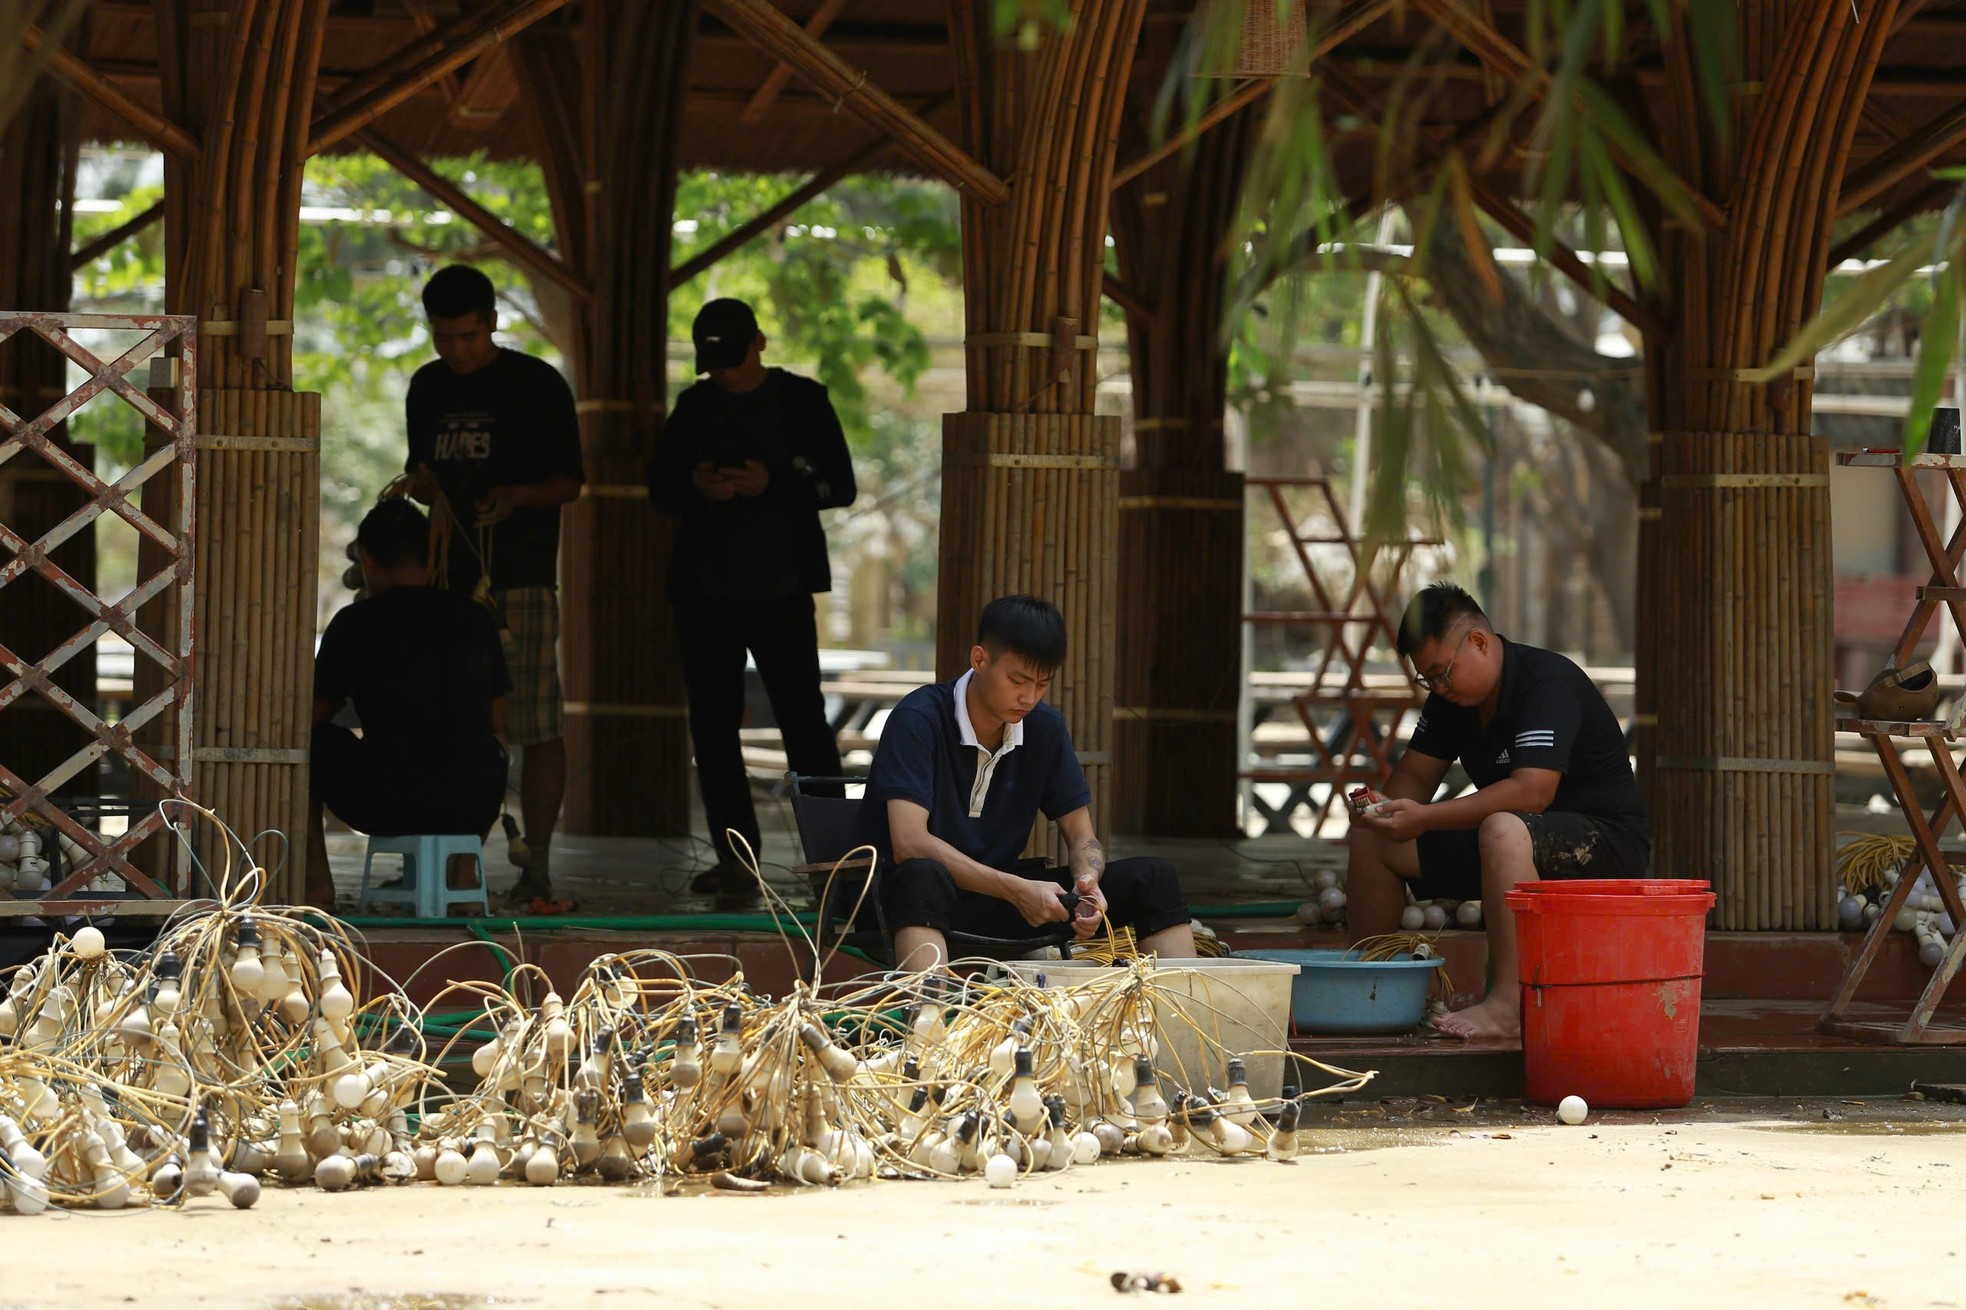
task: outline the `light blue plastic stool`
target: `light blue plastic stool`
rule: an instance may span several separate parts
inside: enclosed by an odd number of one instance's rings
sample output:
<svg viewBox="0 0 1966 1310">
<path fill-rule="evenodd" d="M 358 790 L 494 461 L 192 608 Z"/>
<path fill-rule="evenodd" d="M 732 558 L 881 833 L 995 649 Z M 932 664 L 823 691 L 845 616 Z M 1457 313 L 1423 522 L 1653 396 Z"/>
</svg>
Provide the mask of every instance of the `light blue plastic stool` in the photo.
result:
<svg viewBox="0 0 1966 1310">
<path fill-rule="evenodd" d="M 449 910 L 455 904 L 474 904 L 488 915 L 490 906 L 480 838 L 467 835 L 427 835 L 369 836 L 358 907 L 366 908 L 371 901 L 414 905 L 418 918 L 435 919 L 452 917 Z M 404 878 L 400 886 L 370 888 L 372 866 L 377 854 L 401 854 Z M 479 886 L 468 889 L 452 889 L 447 886 L 446 870 L 453 855 L 470 855 L 478 862 Z"/>
</svg>

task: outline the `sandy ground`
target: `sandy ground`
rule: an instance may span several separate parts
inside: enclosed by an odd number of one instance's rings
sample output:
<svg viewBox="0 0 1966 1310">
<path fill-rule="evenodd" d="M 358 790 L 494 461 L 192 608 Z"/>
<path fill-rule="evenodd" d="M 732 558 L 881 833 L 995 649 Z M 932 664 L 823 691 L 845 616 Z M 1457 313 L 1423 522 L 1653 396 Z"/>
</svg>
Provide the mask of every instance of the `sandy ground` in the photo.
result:
<svg viewBox="0 0 1966 1310">
<path fill-rule="evenodd" d="M 305 1307 L 309 1310 L 471 1310 L 475 1307 L 1112 1306 L 1126 1303 L 1107 1281 L 1115 1269 L 1169 1270 L 1186 1286 L 1178 1305 L 1260 1307 L 1329 1301 L 1360 1307 L 1955 1306 L 1966 1302 L 1956 1282 L 1966 1197 L 1966 1113 L 1955 1107 L 1808 1102 L 1667 1116 L 1613 1115 L 1566 1129 L 1536 1110 L 1468 1115 L 1428 1105 L 1350 1107 L 1317 1135 L 1330 1151 L 1287 1166 L 1258 1161 L 1112 1162 L 991 1192 L 981 1183 L 886 1183 L 784 1196 L 681 1195 L 595 1187 L 391 1190 L 327 1195 L 311 1190 L 272 1191 L 244 1214 L 208 1197 L 185 1212 L 0 1219 L 0 1306 Z"/>
</svg>

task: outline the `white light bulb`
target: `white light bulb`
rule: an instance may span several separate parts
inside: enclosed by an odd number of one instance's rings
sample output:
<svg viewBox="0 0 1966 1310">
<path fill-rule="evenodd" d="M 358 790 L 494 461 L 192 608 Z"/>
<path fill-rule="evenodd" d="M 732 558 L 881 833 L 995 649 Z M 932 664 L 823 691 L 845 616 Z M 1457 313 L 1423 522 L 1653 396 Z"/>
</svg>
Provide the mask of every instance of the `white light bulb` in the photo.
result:
<svg viewBox="0 0 1966 1310">
<path fill-rule="evenodd" d="M 467 1174 L 467 1163 L 463 1155 L 455 1149 L 447 1147 L 438 1153 L 434 1165 L 434 1177 L 440 1186 L 455 1186 L 465 1183 Z"/>
<path fill-rule="evenodd" d="M 261 1185 L 258 1179 L 247 1173 L 226 1171 L 219 1174 L 218 1189 L 236 1209 L 250 1209 L 260 1197 Z"/>
<path fill-rule="evenodd" d="M 1563 1124 L 1573 1126 L 1582 1124 L 1588 1116 L 1589 1108 L 1584 1098 L 1574 1095 L 1562 1097 L 1557 1109 L 1557 1117 Z"/>
<path fill-rule="evenodd" d="M 465 1182 L 469 1185 L 478 1186 L 492 1185 L 497 1179 L 500 1169 L 498 1158 L 495 1151 L 489 1143 L 480 1141 L 474 1148 L 467 1162 Z"/>
<path fill-rule="evenodd" d="M 335 1154 L 318 1161 L 314 1171 L 314 1182 L 324 1191 L 336 1192 L 347 1189 L 355 1179 L 355 1164 L 347 1155 Z"/>
<path fill-rule="evenodd" d="M 1090 1165 L 1100 1158 L 1102 1148 L 1099 1139 L 1093 1133 L 1082 1131 L 1073 1138 L 1072 1161 L 1080 1165 Z"/>
<path fill-rule="evenodd" d="M 78 958 L 89 960 L 101 957 L 105 953 L 106 945 L 104 936 L 100 929 L 90 925 L 78 929 L 71 940 L 70 949 Z"/>
<path fill-rule="evenodd" d="M 1010 1187 L 1016 1179 L 1019 1170 L 1015 1162 L 1008 1154 L 998 1153 L 989 1157 L 983 1171 L 988 1187 L 999 1189 Z"/>
</svg>

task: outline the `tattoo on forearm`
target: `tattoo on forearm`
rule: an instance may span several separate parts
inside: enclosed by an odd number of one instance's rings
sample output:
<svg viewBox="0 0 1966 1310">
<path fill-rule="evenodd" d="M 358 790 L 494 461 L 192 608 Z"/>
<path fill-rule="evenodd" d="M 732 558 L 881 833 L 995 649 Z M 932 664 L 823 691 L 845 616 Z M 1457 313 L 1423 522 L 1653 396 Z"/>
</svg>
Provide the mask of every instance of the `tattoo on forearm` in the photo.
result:
<svg viewBox="0 0 1966 1310">
<path fill-rule="evenodd" d="M 1089 838 L 1080 844 L 1079 850 L 1084 860 L 1087 872 L 1096 879 L 1102 875 L 1105 867 L 1105 860 L 1101 844 L 1095 838 Z"/>
</svg>

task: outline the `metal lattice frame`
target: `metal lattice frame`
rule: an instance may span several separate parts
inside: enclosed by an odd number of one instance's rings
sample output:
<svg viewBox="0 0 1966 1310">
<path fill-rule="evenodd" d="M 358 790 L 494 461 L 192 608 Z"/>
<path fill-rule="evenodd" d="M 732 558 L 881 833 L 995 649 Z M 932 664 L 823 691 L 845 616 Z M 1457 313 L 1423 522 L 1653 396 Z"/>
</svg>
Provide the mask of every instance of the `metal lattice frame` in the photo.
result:
<svg viewBox="0 0 1966 1310">
<path fill-rule="evenodd" d="M 169 796 L 188 797 L 193 735 L 194 571 L 196 483 L 196 321 L 194 316 L 65 314 L 0 311 L 0 343 L 22 330 L 35 334 L 88 373 L 88 379 L 29 422 L 0 403 L 0 466 L 29 450 L 87 492 L 91 500 L 33 543 L 0 522 L 0 544 L 15 555 L 0 571 L 0 588 L 35 570 L 77 604 L 91 621 L 37 663 L 24 660 L 0 638 L 0 664 L 14 679 L 0 689 L 0 713 L 32 692 L 52 703 L 93 737 L 91 742 L 33 784 L 19 777 L 0 760 L 0 824 L 33 815 L 78 845 L 86 857 L 36 900 L 18 899 L 0 890 L 0 916 L 98 913 L 170 905 L 183 895 L 188 856 L 174 848 L 165 887 L 131 864 L 132 851 L 169 825 L 158 811 L 144 815 L 111 842 L 64 814 L 49 797 L 71 778 L 112 751 Z M 58 667 L 111 631 L 166 671 L 166 685 L 117 723 L 108 724 L 51 680 Z M 170 439 L 114 483 L 104 482 L 48 438 L 52 429 L 105 392 L 121 398 Z M 105 510 L 116 513 L 164 553 L 165 563 L 120 601 L 110 605 L 52 561 L 49 552 L 92 525 Z M 173 414 L 128 379 L 130 371 L 174 342 L 180 344 L 178 412 Z M 133 497 L 142 484 L 169 467 L 175 472 L 175 523 L 167 527 L 142 512 Z M 108 363 L 73 339 L 70 329 L 140 330 L 142 339 Z M 175 621 L 161 639 L 139 630 L 134 616 L 144 604 L 173 588 L 176 593 Z M 134 734 L 175 705 L 168 767 L 137 744 Z M 88 895 L 88 884 L 104 873 L 116 874 L 141 900 Z"/>
</svg>

